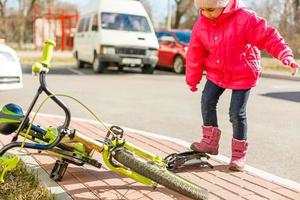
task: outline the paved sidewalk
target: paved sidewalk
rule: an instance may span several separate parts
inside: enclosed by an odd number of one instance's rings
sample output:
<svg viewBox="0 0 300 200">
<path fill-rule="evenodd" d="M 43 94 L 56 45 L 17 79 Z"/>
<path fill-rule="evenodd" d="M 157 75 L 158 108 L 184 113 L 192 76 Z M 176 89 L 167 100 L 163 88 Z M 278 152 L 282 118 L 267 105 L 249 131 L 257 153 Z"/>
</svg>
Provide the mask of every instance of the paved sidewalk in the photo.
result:
<svg viewBox="0 0 300 200">
<path fill-rule="evenodd" d="M 225 200 L 262 200 L 266 199 L 279 200 L 300 200 L 300 189 L 297 184 L 292 190 L 289 186 L 277 183 L 275 180 L 268 180 L 249 172 L 232 172 L 227 170 L 226 164 L 213 158 L 208 161 L 214 166 L 214 169 L 194 167 L 178 172 L 178 174 L 196 183 L 209 190 L 210 194 L 209 200 L 227 199 Z M 117 174 L 111 171 L 104 166 L 100 170 L 90 166 L 78 167 L 70 164 L 63 180 L 59 184 L 73 199 L 88 200 L 96 199 L 109 200 L 125 199 L 134 200 L 140 199 L 145 200 L 170 200 L 174 199 L 181 200 L 190 199 L 160 186 L 155 191 L 150 187 L 140 184 L 126 177 Z M 164 157 L 172 153 L 187 151 L 188 149 L 181 145 L 161 137 L 153 137 L 128 131 L 124 134 L 126 140 L 155 154 Z M 104 127 L 95 123 L 81 120 L 74 120 L 71 127 L 82 133 L 84 133 L 90 137 L 102 140 L 106 134 Z M 34 157 L 49 174 L 52 169 L 55 159 L 45 155 L 34 155 Z M 36 123 L 47 125 L 61 125 L 63 119 L 52 117 L 39 117 Z M 94 155 L 103 163 L 100 155 Z"/>
</svg>

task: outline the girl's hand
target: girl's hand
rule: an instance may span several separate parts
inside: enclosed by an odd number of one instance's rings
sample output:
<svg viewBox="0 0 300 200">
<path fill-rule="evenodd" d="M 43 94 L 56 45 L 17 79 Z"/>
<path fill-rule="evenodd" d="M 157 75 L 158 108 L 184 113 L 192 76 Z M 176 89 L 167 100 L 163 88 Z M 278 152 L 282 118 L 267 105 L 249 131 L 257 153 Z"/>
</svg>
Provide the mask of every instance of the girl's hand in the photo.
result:
<svg viewBox="0 0 300 200">
<path fill-rule="evenodd" d="M 283 59 L 282 58 L 282 63 L 285 65 L 287 65 L 291 67 L 292 68 L 291 71 L 291 75 L 294 76 L 298 73 L 299 64 L 297 64 L 292 56 L 289 56 L 287 57 Z"/>
<path fill-rule="evenodd" d="M 298 73 L 298 69 L 299 67 L 295 68 L 291 68 L 291 75 L 294 76 Z M 298 64 L 298 66 L 299 66 L 299 65 Z"/>
<path fill-rule="evenodd" d="M 190 90 L 193 92 L 196 92 L 198 90 L 196 86 L 190 86 Z"/>
</svg>

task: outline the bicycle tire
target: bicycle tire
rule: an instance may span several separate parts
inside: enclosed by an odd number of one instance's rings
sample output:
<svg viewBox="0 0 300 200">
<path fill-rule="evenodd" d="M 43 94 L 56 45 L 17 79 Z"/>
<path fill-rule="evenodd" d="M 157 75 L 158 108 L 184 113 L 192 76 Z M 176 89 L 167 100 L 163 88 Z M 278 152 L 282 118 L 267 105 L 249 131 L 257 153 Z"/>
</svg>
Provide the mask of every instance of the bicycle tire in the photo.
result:
<svg viewBox="0 0 300 200">
<path fill-rule="evenodd" d="M 185 196 L 198 200 L 208 200 L 208 191 L 205 189 L 169 171 L 165 168 L 160 167 L 152 162 L 148 162 L 144 159 L 140 157 L 135 155 L 123 148 L 115 151 L 115 155 L 113 155 L 115 160 L 139 174 L 150 179 L 159 184 L 164 186 Z"/>
</svg>

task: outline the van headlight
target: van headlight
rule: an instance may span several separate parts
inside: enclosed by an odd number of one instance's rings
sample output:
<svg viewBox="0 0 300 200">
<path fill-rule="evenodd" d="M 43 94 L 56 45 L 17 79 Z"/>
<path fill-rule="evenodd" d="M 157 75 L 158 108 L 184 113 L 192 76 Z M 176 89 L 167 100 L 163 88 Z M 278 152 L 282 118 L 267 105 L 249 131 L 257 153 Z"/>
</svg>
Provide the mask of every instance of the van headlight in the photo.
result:
<svg viewBox="0 0 300 200">
<path fill-rule="evenodd" d="M 104 47 L 106 46 L 100 48 L 100 53 L 101 55 L 106 54 L 115 55 L 116 52 L 114 47 Z"/>
<path fill-rule="evenodd" d="M 147 56 L 151 57 L 158 56 L 158 50 L 154 48 L 151 48 L 147 50 Z"/>
</svg>

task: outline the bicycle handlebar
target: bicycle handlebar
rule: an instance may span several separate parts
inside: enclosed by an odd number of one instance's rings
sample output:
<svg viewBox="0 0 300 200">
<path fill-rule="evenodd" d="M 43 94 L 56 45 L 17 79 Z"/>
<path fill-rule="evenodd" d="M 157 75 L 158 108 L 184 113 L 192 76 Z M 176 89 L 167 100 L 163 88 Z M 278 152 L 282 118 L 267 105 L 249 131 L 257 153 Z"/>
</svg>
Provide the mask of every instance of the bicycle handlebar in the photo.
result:
<svg viewBox="0 0 300 200">
<path fill-rule="evenodd" d="M 71 117 L 70 112 L 66 105 L 59 98 L 54 95 L 54 93 L 49 90 L 47 86 L 45 78 L 46 78 L 46 74 L 48 71 L 50 67 L 50 62 L 52 58 L 53 51 L 56 44 L 54 40 L 47 39 L 44 46 L 41 61 L 41 63 L 35 63 L 32 68 L 33 72 L 41 74 L 40 75 L 40 88 L 49 96 L 53 95 L 51 98 L 54 102 L 64 110 L 66 117 L 65 121 L 62 127 L 63 129 L 67 129 L 69 126 Z"/>
<path fill-rule="evenodd" d="M 66 105 L 61 99 L 56 96 L 55 95 L 53 92 L 48 89 L 45 78 L 46 78 L 46 72 L 45 74 L 44 72 L 40 74 L 40 88 L 45 92 L 47 96 L 52 96 L 51 98 L 58 106 L 62 108 L 62 109 L 65 113 L 65 120 L 63 125 L 62 126 L 63 129 L 68 129 L 68 128 L 70 124 L 71 119 L 71 115 L 70 111 Z"/>
<path fill-rule="evenodd" d="M 50 144 L 44 145 L 46 144 L 41 144 L 25 143 L 24 146 L 26 148 L 45 150 L 50 149 L 58 145 L 67 132 L 71 119 L 71 115 L 70 111 L 66 105 L 59 98 L 55 96 L 55 94 L 48 89 L 45 78 L 48 71 L 50 67 L 50 63 L 52 56 L 53 50 L 55 46 L 55 42 L 51 40 L 47 40 L 44 47 L 42 56 L 41 63 L 37 63 L 33 65 L 32 69 L 34 73 L 39 73 L 40 81 L 40 86 L 35 97 L 34 98 L 16 134 L 13 138 L 11 142 L 0 149 L 0 157 L 8 150 L 15 147 L 21 147 L 23 143 L 21 142 L 17 142 L 17 138 L 21 131 L 25 128 L 26 124 L 26 120 L 29 119 L 29 115 L 31 112 L 41 93 L 45 92 L 47 96 L 51 96 L 51 98 L 56 104 L 62 108 L 65 113 L 66 118 L 63 125 L 59 129 L 59 136 Z"/>
<path fill-rule="evenodd" d="M 50 62 L 52 58 L 53 50 L 56 44 L 55 41 L 48 39 L 47 41 L 46 39 L 45 45 L 43 49 L 42 59 L 41 60 L 41 65 L 42 63 L 45 67 L 50 68 Z"/>
</svg>

